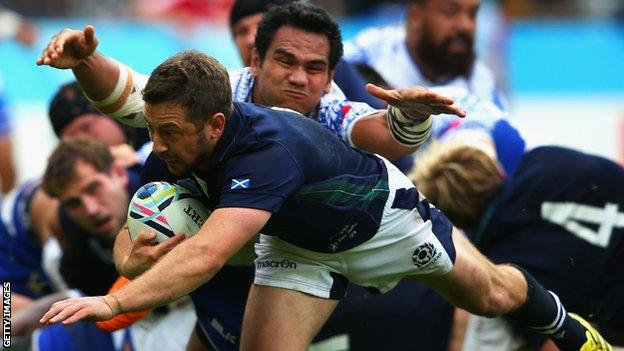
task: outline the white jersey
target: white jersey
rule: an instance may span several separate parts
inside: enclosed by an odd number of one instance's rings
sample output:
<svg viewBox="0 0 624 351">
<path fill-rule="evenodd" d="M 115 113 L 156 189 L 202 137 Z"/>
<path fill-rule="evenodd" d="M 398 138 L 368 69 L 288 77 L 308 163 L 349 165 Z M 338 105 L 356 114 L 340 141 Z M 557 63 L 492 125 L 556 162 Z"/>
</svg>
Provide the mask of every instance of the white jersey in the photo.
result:
<svg viewBox="0 0 624 351">
<path fill-rule="evenodd" d="M 436 86 L 450 86 L 464 89 L 481 98 L 493 101 L 500 105 L 500 98 L 493 73 L 481 61 L 475 61 L 472 73 L 470 77 L 443 78 L 437 81 L 430 81 L 422 73 L 408 52 L 406 41 L 406 32 L 404 24 L 385 27 L 366 29 L 344 45 L 344 59 L 355 64 L 364 64 L 374 69 L 391 87 L 402 88 L 418 85 L 429 87 Z"/>
<path fill-rule="evenodd" d="M 417 154 L 426 152 L 427 145 L 433 141 L 445 143 L 458 142 L 469 144 L 480 149 L 498 161 L 506 172 L 511 173 L 518 164 L 525 150 L 525 143 L 521 135 L 509 120 L 507 112 L 501 109 L 490 100 L 475 95 L 463 88 L 443 86 L 441 87 L 430 87 L 431 90 L 453 99 L 455 104 L 466 111 L 466 118 L 460 118 L 454 115 L 444 114 L 433 117 L 432 129 L 430 138 L 418 149 Z"/>
<path fill-rule="evenodd" d="M 338 86 L 332 81 L 332 88 L 330 92 L 322 96 L 320 103 L 314 111 L 307 116 L 313 119 L 334 133 L 342 140 L 352 146 L 350 135 L 353 126 L 358 119 L 377 111 L 365 103 L 348 101 Z M 108 115 L 126 124 L 137 127 L 145 125 L 144 114 L 144 104 L 140 94 L 132 93 L 120 109 Z M 242 102 L 252 102 L 252 91 L 254 83 L 254 78 L 251 73 L 251 69 L 249 67 L 229 72 L 232 91 L 233 101 Z M 131 71 L 131 75 L 135 86 L 135 91 L 141 92 L 147 83 L 147 76 Z"/>
</svg>

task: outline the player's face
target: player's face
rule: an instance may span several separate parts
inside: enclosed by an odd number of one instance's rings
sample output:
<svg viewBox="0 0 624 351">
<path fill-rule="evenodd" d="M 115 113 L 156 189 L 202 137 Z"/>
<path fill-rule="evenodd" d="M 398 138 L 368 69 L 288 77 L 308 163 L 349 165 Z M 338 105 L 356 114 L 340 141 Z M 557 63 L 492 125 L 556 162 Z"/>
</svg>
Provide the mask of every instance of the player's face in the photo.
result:
<svg viewBox="0 0 624 351">
<path fill-rule="evenodd" d="M 252 56 L 252 73 L 256 79 L 253 90 L 253 99 L 255 103 L 271 106 L 288 108 L 307 115 L 317 107 L 323 94 L 329 91 L 332 73 L 329 69 L 329 60 L 330 44 L 326 35 L 309 32 L 289 26 L 284 26 L 278 29 L 262 61 L 254 48 Z"/>
<path fill-rule="evenodd" d="M 252 50 L 254 46 L 257 29 L 263 15 L 262 13 L 251 15 L 240 19 L 232 28 L 232 32 L 233 38 L 241 59 L 245 67 L 250 66 Z"/>
<path fill-rule="evenodd" d="M 70 137 L 89 137 L 100 141 L 110 146 L 122 144 L 127 142 L 127 139 L 119 126 L 111 119 L 105 116 L 94 114 L 86 114 L 75 119 L 64 128 L 61 134 L 61 138 Z"/>
<path fill-rule="evenodd" d="M 87 230 L 112 241 L 125 222 L 127 206 L 129 202 L 127 190 L 128 180 L 126 170 L 121 166 L 113 164 L 110 173 L 97 171 L 90 163 L 79 160 L 74 167 L 76 177 L 68 183 L 60 197 L 62 203 L 68 211 L 70 217 Z"/>
<path fill-rule="evenodd" d="M 224 127 L 224 118 L 221 126 L 215 126 L 214 116 L 203 126 L 198 127 L 187 119 L 187 110 L 182 106 L 170 103 L 145 104 L 145 115 L 147 124 L 153 144 L 153 152 L 160 158 L 165 161 L 170 172 L 177 176 L 185 176 L 194 171 L 202 170 L 208 168 L 208 160 Z"/>
<path fill-rule="evenodd" d="M 465 75 L 469 74 L 475 57 L 474 48 L 474 40 L 476 28 L 476 18 L 480 3 L 480 0 L 430 0 L 420 4 L 412 4 L 410 10 L 408 30 L 414 32 L 410 35 L 416 43 L 411 43 L 421 64 L 428 67 L 440 75 L 449 76 Z"/>
</svg>

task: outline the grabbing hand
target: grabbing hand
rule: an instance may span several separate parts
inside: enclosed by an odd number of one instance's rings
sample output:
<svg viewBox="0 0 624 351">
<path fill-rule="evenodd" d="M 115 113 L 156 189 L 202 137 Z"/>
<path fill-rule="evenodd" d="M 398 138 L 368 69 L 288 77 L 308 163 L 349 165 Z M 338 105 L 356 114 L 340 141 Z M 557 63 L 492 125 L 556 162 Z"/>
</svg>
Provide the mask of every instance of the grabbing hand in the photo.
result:
<svg viewBox="0 0 624 351">
<path fill-rule="evenodd" d="M 37 58 L 36 65 L 46 65 L 61 69 L 73 68 L 79 65 L 85 59 L 95 52 L 99 41 L 95 35 L 95 30 L 93 26 L 89 25 L 82 31 L 79 30 L 65 29 L 53 36 L 46 48 L 43 49 L 41 56 Z"/>
<path fill-rule="evenodd" d="M 453 114 L 464 118 L 467 114 L 460 108 L 453 105 L 454 101 L 450 98 L 427 89 L 428 88 L 417 86 L 408 88 L 387 90 L 370 83 L 366 85 L 366 90 L 372 95 L 401 110 L 402 112 L 415 120 L 423 120 L 427 118 L 431 115 L 446 114 Z"/>
<path fill-rule="evenodd" d="M 184 234 L 180 233 L 156 245 L 153 245 L 153 241 L 156 237 L 155 233 L 146 231 L 142 231 L 134 240 L 130 254 L 123 262 L 121 267 L 121 271 L 123 275 L 129 278 L 135 278 L 147 270 L 163 256 L 185 239 Z"/>
<path fill-rule="evenodd" d="M 78 298 L 72 298 L 54 303 L 45 315 L 40 319 L 40 323 L 49 324 L 60 322 L 64 325 L 69 325 L 82 320 L 87 321 L 95 321 L 108 320 L 114 317 L 114 313 L 112 309 L 103 297 L 82 297 Z"/>
</svg>

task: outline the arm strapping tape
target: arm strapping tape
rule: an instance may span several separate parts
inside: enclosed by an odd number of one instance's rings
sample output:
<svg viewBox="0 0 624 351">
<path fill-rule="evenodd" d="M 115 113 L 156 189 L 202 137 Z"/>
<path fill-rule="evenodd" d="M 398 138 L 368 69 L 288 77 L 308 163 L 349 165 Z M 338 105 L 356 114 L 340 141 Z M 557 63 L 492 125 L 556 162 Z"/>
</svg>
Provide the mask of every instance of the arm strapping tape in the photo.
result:
<svg viewBox="0 0 624 351">
<path fill-rule="evenodd" d="M 424 120 L 416 120 L 410 117 L 397 108 L 392 106 L 388 106 L 387 115 L 388 124 L 392 137 L 400 144 L 409 147 L 414 147 L 420 145 L 428 139 L 430 135 L 432 127 L 432 118 L 431 116 Z"/>
<path fill-rule="evenodd" d="M 136 72 L 115 60 L 113 60 L 119 67 L 119 76 L 115 87 L 110 95 L 103 100 L 95 101 L 87 97 L 98 110 L 112 118 L 116 119 L 122 123 L 135 127 L 145 127 L 144 108 L 144 102 L 141 95 L 141 92 L 145 86 L 149 77 Z"/>
</svg>

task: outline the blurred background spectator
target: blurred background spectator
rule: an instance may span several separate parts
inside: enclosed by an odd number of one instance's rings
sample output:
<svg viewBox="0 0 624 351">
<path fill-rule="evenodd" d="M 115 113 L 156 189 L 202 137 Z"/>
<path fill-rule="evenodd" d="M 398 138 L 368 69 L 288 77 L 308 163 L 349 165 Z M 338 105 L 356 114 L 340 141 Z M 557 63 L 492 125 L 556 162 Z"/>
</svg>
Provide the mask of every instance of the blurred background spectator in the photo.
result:
<svg viewBox="0 0 624 351">
<path fill-rule="evenodd" d="M 7 110 L 7 105 L 4 95 L 4 84 L 0 70 L 0 185 L 0 189 L 2 193 L 6 193 L 15 186 L 16 177 L 14 167 L 11 119 Z M 7 39 L 13 39 L 23 46 L 32 46 L 35 42 L 37 34 L 37 29 L 35 25 L 17 13 L 0 6 L 0 41 Z"/>
</svg>

